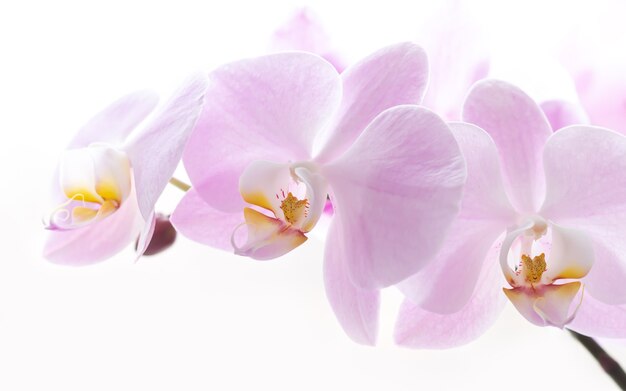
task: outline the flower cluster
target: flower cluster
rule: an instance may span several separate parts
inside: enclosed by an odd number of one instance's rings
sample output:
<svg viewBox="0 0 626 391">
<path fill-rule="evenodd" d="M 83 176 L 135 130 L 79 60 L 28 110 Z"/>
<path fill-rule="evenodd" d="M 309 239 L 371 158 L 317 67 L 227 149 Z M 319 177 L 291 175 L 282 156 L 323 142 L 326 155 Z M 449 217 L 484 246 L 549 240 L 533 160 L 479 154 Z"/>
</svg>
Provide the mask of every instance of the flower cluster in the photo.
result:
<svg viewBox="0 0 626 391">
<path fill-rule="evenodd" d="M 430 60 L 434 75 L 428 94 L 429 62 L 424 49 L 412 43 L 400 43 L 383 48 L 349 66 L 327 46 L 313 23 L 303 13 L 277 37 L 291 36 L 291 28 L 307 32 L 297 41 L 285 45 L 320 53 L 286 51 L 230 63 L 192 78 L 146 121 L 158 102 L 151 92 L 138 92 L 119 99 L 83 127 L 62 156 L 54 177 L 53 207 L 44 220 L 49 236 L 43 253 L 50 261 L 78 266 L 107 259 L 135 240 L 137 257 L 157 253 L 173 243 L 175 230 L 194 241 L 258 260 L 273 260 L 304 244 L 313 230 L 326 231 L 319 220 L 328 220 L 323 264 L 326 294 L 341 326 L 354 341 L 364 344 L 376 343 L 380 289 L 396 285 L 406 297 L 398 316 L 395 337 L 400 345 L 419 348 L 442 348 L 460 345 L 476 338 L 492 324 L 508 299 L 527 321 L 539 326 L 567 327 L 592 336 L 626 338 L 626 137 L 618 132 L 590 125 L 581 107 L 558 101 L 537 103 L 523 91 L 507 82 L 485 78 L 489 66 L 484 57 L 473 52 L 453 63 L 434 55 Z M 169 219 L 155 214 L 154 206 L 181 159 L 192 184 Z"/>
</svg>

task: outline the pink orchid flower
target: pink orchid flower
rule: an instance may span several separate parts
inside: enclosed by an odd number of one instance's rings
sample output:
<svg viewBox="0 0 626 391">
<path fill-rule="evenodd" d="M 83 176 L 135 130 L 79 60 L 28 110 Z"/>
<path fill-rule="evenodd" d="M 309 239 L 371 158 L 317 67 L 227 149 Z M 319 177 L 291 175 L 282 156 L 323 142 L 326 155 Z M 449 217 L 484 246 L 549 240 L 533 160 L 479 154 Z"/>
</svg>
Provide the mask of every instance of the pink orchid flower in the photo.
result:
<svg viewBox="0 0 626 391">
<path fill-rule="evenodd" d="M 475 84 L 464 104 L 463 117 L 468 123 L 452 123 L 451 127 L 467 162 L 468 176 L 458 219 L 454 222 L 443 249 L 436 259 L 418 273 L 400 284 L 407 298 L 403 304 L 397 321 L 395 338 L 399 344 L 410 347 L 445 348 L 467 343 L 482 334 L 496 319 L 508 299 L 527 320 L 539 326 L 568 327 L 585 334 L 603 337 L 626 337 L 626 262 L 623 239 L 626 229 L 626 137 L 606 129 L 588 126 L 571 126 L 554 133 L 538 105 L 521 90 L 504 82 L 487 80 Z"/>
<path fill-rule="evenodd" d="M 231 63 L 210 73 L 207 99 L 213 103 L 205 107 L 183 156 L 183 161 L 193 185 L 174 212 L 171 221 L 180 233 L 199 242 L 260 260 L 278 257 L 303 244 L 316 225 L 329 196 L 334 209 L 325 252 L 324 274 L 328 299 L 344 329 L 358 343 L 373 344 L 376 338 L 379 289 L 396 283 L 419 270 L 437 251 L 457 211 L 465 176 L 464 162 L 448 126 L 435 114 L 419 106 L 401 104 L 421 102 L 427 78 L 427 62 L 423 50 L 412 43 L 401 43 L 378 51 L 339 74 L 331 64 L 316 55 L 308 53 L 282 53 Z"/>
<path fill-rule="evenodd" d="M 429 19 L 431 22 L 416 26 L 416 36 L 428 54 L 431 71 L 429 77 L 429 87 L 421 104 L 436 112 L 447 120 L 456 120 L 466 92 L 473 83 L 487 76 L 489 71 L 489 50 L 486 44 L 485 33 L 477 21 L 473 20 L 466 4 L 458 0 L 447 0 L 440 3 Z M 320 20 L 311 9 L 303 8 L 298 10 L 288 22 L 275 32 L 271 46 L 275 50 L 302 50 L 318 54 L 333 64 L 340 73 L 349 65 L 345 55 L 333 45 L 332 39 L 324 29 Z"/>
<path fill-rule="evenodd" d="M 44 249 L 44 256 L 52 262 L 71 265 L 82 265 L 101 261 L 120 251 L 141 234 L 138 247 L 138 256 L 144 252 L 154 229 L 154 206 L 180 160 L 185 143 L 201 110 L 206 82 L 206 77 L 195 77 L 176 93 L 170 101 L 144 126 L 133 133 L 157 105 L 157 97 L 151 92 L 137 92 L 119 99 L 93 118 L 78 132 L 61 158 L 55 177 L 53 189 L 53 202 L 57 205 L 46 220 L 46 228 L 50 231 Z"/>
</svg>

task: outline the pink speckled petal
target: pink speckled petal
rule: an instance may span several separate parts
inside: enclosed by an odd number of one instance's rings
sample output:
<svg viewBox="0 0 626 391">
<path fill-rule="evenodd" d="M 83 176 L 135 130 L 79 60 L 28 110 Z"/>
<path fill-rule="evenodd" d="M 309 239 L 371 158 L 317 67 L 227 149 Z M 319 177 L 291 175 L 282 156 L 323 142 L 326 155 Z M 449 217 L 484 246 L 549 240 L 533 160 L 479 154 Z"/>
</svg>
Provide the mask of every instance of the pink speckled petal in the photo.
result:
<svg viewBox="0 0 626 391">
<path fill-rule="evenodd" d="M 415 273 L 430 261 L 443 243 L 444 237 L 458 211 L 462 190 L 466 175 L 464 162 L 458 146 L 447 125 L 435 114 L 419 106 L 405 105 L 386 110 L 371 123 L 348 152 L 323 169 L 332 192 L 331 196 L 336 218 L 340 218 L 342 222 L 340 234 L 345 244 L 345 255 L 350 278 L 355 285 L 365 289 L 376 289 L 394 284 Z"/>
<path fill-rule="evenodd" d="M 376 342 L 378 330 L 378 320 L 380 300 L 378 290 L 361 289 L 351 282 L 347 270 L 350 253 L 346 251 L 345 244 L 341 237 L 342 228 L 340 219 L 334 218 L 329 229 L 325 251 L 324 268 L 324 277 L 326 294 L 332 308 L 339 322 L 348 336 L 357 343 L 373 346 Z"/>
<path fill-rule="evenodd" d="M 172 214 L 170 220 L 178 232 L 190 239 L 203 244 L 230 252 L 233 251 L 231 240 L 232 235 L 237 226 L 244 222 L 243 210 L 233 213 L 228 213 L 219 211 L 206 204 L 194 188 L 188 190 Z"/>
<path fill-rule="evenodd" d="M 440 314 L 427 311 L 407 299 L 403 303 L 396 322 L 394 338 L 399 345 L 412 348 L 445 349 L 467 344 L 480 336 L 489 329 L 499 316 L 506 303 L 506 299 L 501 290 L 504 281 L 497 262 L 486 262 L 480 274 L 480 278 L 469 300 L 459 311 L 448 314 Z"/>
<path fill-rule="evenodd" d="M 325 135 L 325 145 L 316 159 L 322 162 L 330 161 L 339 156 L 350 147 L 373 119 L 383 111 L 393 106 L 404 104 L 420 104 L 425 90 L 428 77 L 428 65 L 425 52 L 418 46 L 412 43 L 400 43 L 379 50 L 349 68 L 341 74 L 343 85 L 343 98 L 338 113 L 329 129 L 330 133 Z"/>
<path fill-rule="evenodd" d="M 568 327 L 582 334 L 594 337 L 609 338 L 626 338 L 626 306 L 622 305 L 614 305 L 606 304 L 596 299 L 587 292 L 585 292 L 582 302 L 574 320 L 570 323 Z"/>
<path fill-rule="evenodd" d="M 142 122 L 150 113 L 154 109 L 158 102 L 158 97 L 155 93 L 148 91 L 139 91 L 127 95 L 116 101 L 99 113 L 81 128 L 69 145 L 70 148 L 77 148 L 84 147 L 94 142 L 105 142 L 113 144 L 121 144 L 130 132 Z"/>
<path fill-rule="evenodd" d="M 137 200 L 141 213 L 145 220 L 149 219 L 155 204 L 174 172 L 183 154 L 183 150 L 204 103 L 204 95 L 207 85 L 207 78 L 203 75 L 198 75 L 190 79 L 179 89 L 148 126 L 138 133 L 133 134 L 125 147 L 133 167 L 137 196 Z"/>
<path fill-rule="evenodd" d="M 450 127 L 463 153 L 467 166 L 467 181 L 464 189 L 459 216 L 454 221 L 445 241 L 445 245 L 432 262 L 419 272 L 400 283 L 399 287 L 408 298 L 426 310 L 438 313 L 453 313 L 461 310 L 470 298 L 484 262 L 498 262 L 496 257 L 488 258 L 489 249 L 493 246 L 499 235 L 515 222 L 516 216 L 506 197 L 502 182 L 497 150 L 491 138 L 481 129 L 473 125 L 464 123 L 451 123 Z"/>
<path fill-rule="evenodd" d="M 626 136 L 605 129 L 586 126 L 572 126 L 556 132 L 546 144 L 544 159 L 547 189 L 545 202 L 541 212 L 543 216 L 568 227 L 580 229 L 595 242 L 595 262 L 587 278 L 589 290 L 594 297 L 607 303 L 626 303 L 626 288 L 623 283 L 626 269 L 626 243 L 623 239 L 626 235 L 626 158 Z"/>
<path fill-rule="evenodd" d="M 209 85 L 206 95 L 207 103 L 185 150 L 183 160 L 192 183 L 202 198 L 213 207 L 228 212 L 240 211 L 244 204 L 238 190 L 238 180 L 245 167 L 254 160 L 265 160 L 283 163 L 309 159 L 314 139 L 338 107 L 341 97 L 341 84 L 338 73 L 329 63 L 316 55 L 305 53 L 280 53 L 224 65 L 209 74 Z"/>
<path fill-rule="evenodd" d="M 507 193 L 512 204 L 520 212 L 532 214 L 537 212 L 545 192 L 545 183 L 542 162 L 542 153 L 545 142 L 552 133 L 550 126 L 542 111 L 532 99 L 517 87 L 502 81 L 494 80 L 485 80 L 475 84 L 466 99 L 463 109 L 463 120 L 477 125 L 483 129 L 492 137 L 499 151 Z"/>
</svg>

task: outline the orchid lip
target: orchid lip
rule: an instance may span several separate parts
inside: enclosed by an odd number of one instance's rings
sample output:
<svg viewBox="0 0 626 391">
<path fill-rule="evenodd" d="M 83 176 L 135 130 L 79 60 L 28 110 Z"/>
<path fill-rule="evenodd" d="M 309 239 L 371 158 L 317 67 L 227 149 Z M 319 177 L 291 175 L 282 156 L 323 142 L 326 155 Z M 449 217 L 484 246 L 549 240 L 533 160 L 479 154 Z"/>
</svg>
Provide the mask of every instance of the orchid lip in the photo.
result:
<svg viewBox="0 0 626 391">
<path fill-rule="evenodd" d="M 236 254 L 265 259 L 273 258 L 289 251 L 305 241 L 307 233 L 313 228 L 323 213 L 327 195 L 327 184 L 314 163 L 305 161 L 293 163 L 277 163 L 266 161 L 253 161 L 242 173 L 239 182 L 240 193 L 249 206 L 244 209 L 245 223 L 236 227 L 231 236 L 231 242 Z M 240 246 L 235 239 L 243 225 L 247 227 L 248 235 L 246 242 Z"/>
<path fill-rule="evenodd" d="M 56 231 L 64 231 L 76 229 L 102 220 L 114 213 L 129 196 L 132 186 L 132 173 L 129 159 L 125 153 L 105 144 L 95 143 L 83 148 L 73 149 L 66 151 L 61 160 L 59 171 L 60 187 L 66 199 L 52 210 L 48 217 L 44 219 L 44 225 L 46 229 Z"/>
</svg>

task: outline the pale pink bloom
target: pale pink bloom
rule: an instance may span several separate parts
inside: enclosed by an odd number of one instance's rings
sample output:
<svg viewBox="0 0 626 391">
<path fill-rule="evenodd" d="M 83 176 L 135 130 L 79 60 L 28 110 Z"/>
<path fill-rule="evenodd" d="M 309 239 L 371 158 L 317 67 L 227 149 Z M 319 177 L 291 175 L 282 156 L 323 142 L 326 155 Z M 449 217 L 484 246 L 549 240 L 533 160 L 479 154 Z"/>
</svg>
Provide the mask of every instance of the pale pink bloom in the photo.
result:
<svg viewBox="0 0 626 391">
<path fill-rule="evenodd" d="M 485 33 L 476 20 L 472 19 L 470 11 L 464 2 L 457 0 L 447 0 L 441 2 L 425 24 L 415 26 L 415 37 L 417 42 L 424 47 L 429 56 L 430 70 L 428 90 L 422 104 L 431 109 L 447 120 L 457 120 L 460 115 L 461 105 L 467 91 L 473 83 L 487 76 L 489 71 L 489 49 L 485 43 L 487 41 Z M 347 67 L 348 63 L 343 52 L 334 46 L 331 38 L 324 29 L 318 17 L 309 8 L 302 8 L 295 13 L 291 19 L 274 34 L 271 48 L 282 50 L 303 50 L 318 54 L 326 59 L 341 72 Z"/>
<path fill-rule="evenodd" d="M 144 252 L 154 229 L 154 206 L 180 160 L 186 141 L 201 110 L 206 82 L 204 75 L 192 79 L 171 98 L 154 116 L 150 121 L 143 122 L 157 105 L 157 97 L 151 92 L 137 92 L 119 99 L 93 118 L 80 130 L 61 157 L 56 173 L 52 191 L 53 201 L 56 205 L 46 219 L 46 228 L 50 230 L 44 249 L 44 256 L 52 262 L 71 265 L 83 265 L 103 260 L 120 251 L 139 236 L 138 256 Z"/>
<path fill-rule="evenodd" d="M 465 175 L 464 162 L 448 126 L 432 112 L 414 105 L 400 105 L 421 102 L 427 76 L 427 65 L 424 51 L 412 43 L 402 43 L 379 50 L 339 75 L 333 66 L 316 55 L 307 53 L 281 53 L 232 63 L 217 69 L 209 75 L 208 101 L 182 158 L 193 185 L 174 212 L 172 222 L 179 232 L 194 240 L 256 259 L 270 259 L 283 255 L 305 242 L 310 231 L 314 229 L 330 195 L 334 212 L 326 243 L 324 271 L 328 299 L 345 331 L 357 342 L 372 344 L 376 339 L 379 289 L 396 283 L 419 270 L 439 249 L 444 234 L 457 212 Z"/>
<path fill-rule="evenodd" d="M 498 316 L 508 298 L 525 318 L 537 325 L 566 326 L 582 333 L 602 337 L 626 337 L 626 174 L 626 137 L 609 130 L 588 126 L 572 126 L 553 132 L 540 108 L 521 90 L 504 82 L 488 80 L 475 84 L 464 104 L 463 119 L 470 123 L 452 123 L 451 127 L 466 160 L 468 175 L 459 217 L 453 224 L 442 250 L 432 263 L 399 285 L 407 297 L 400 311 L 395 336 L 398 343 L 409 347 L 443 348 L 467 343 L 486 331 Z"/>
</svg>

